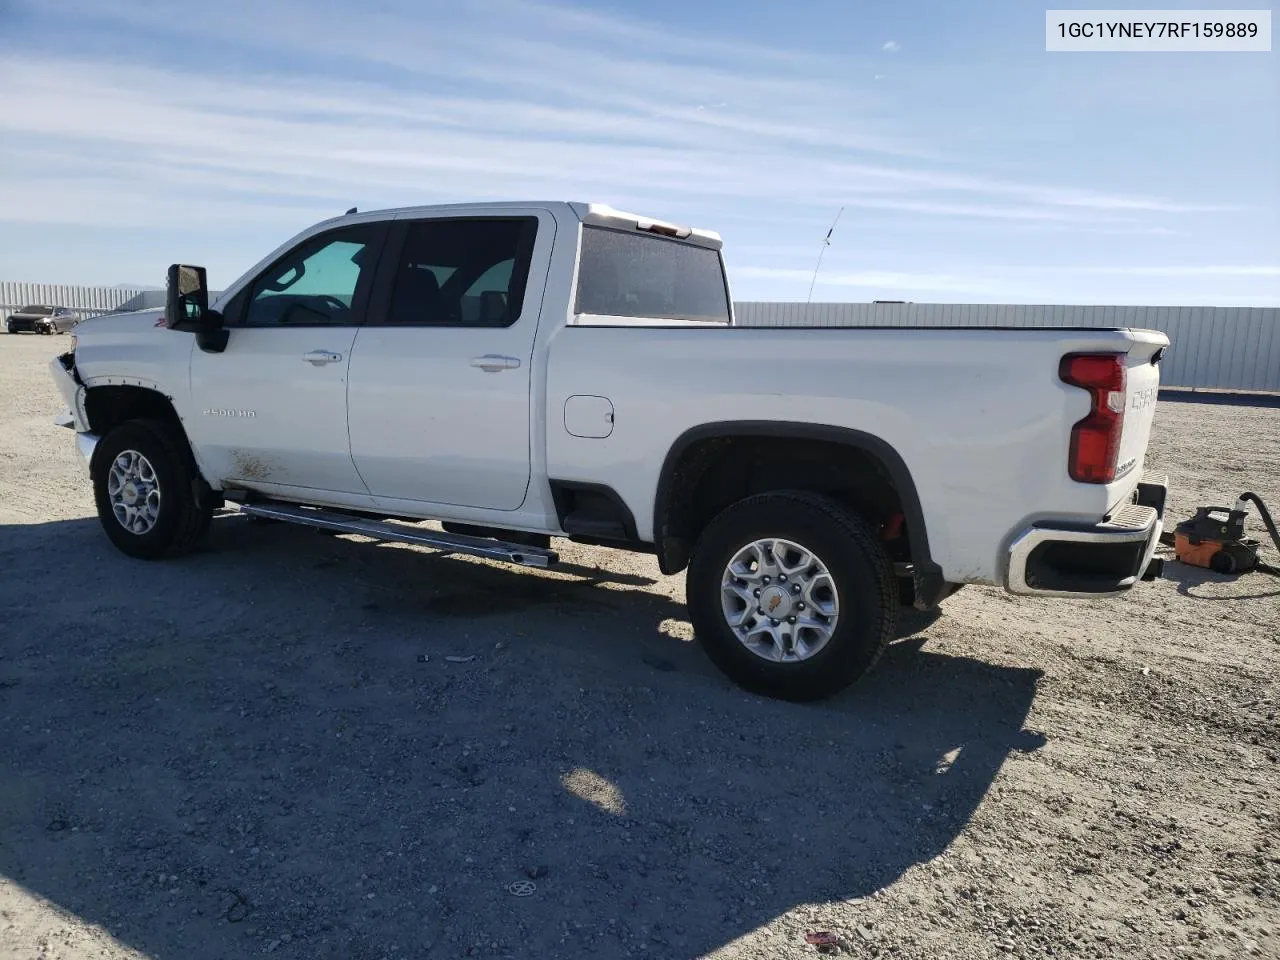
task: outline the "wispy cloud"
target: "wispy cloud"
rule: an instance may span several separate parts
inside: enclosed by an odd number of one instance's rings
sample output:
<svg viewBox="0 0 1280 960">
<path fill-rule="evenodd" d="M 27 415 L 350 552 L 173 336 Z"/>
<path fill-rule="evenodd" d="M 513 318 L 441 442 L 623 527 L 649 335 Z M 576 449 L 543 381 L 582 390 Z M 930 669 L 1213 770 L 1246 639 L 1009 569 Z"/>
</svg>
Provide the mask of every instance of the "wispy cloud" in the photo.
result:
<svg viewBox="0 0 1280 960">
<path fill-rule="evenodd" d="M 190 216 L 183 203 L 247 202 L 293 214 L 299 206 L 346 203 L 393 204 L 449 198 L 536 195 L 626 199 L 672 209 L 681 199 L 847 205 L 923 216 L 1076 223 L 1116 222 L 1141 212 L 1178 213 L 1204 209 L 1174 200 L 1005 181 L 942 167 L 935 151 L 884 117 L 884 105 L 872 94 L 830 82 L 829 63 L 755 45 L 703 40 L 592 12 L 491 0 L 450 17 L 415 17 L 416 7 L 393 2 L 365 11 L 327 5 L 263 4 L 232 0 L 167 19 L 145 0 L 47 0 L 43 8 L 163 33 L 186 31 L 204 43 L 212 37 L 247 48 L 246 64 L 263 63 L 251 51 L 265 44 L 290 70 L 144 67 L 111 59 L 32 72 L 25 54 L 0 52 L 0 84 L 7 92 L 0 119 L 5 144 L 40 139 L 42 159 L 37 165 L 18 148 L 0 146 L 0 171 L 6 174 L 0 217 L 18 221 L 79 217 L 88 222 L 169 223 Z"/>
<path fill-rule="evenodd" d="M 936 216 L 1077 222 L 1114 220 L 1133 211 L 1188 212 L 1204 208 L 1156 198 L 1115 195 L 956 174 L 905 161 L 894 167 L 857 159 L 868 154 L 893 155 L 890 139 L 873 131 L 832 136 L 824 152 L 809 147 L 822 134 L 782 113 L 737 114 L 637 100 L 628 111 L 606 110 L 589 103 L 531 101 L 515 89 L 485 97 L 418 92 L 364 81 L 337 81 L 263 75 L 182 77 L 161 69 L 107 63 L 88 67 L 67 66 L 52 74 L 31 72 L 17 57 L 0 55 L 0 84 L 10 93 L 0 118 L 6 144 L 42 143 L 38 161 L 21 146 L 0 147 L 11 190 L 0 216 L 18 220 L 47 217 L 50 208 L 77 212 L 91 222 L 120 216 L 120 196 L 134 193 L 130 223 L 187 216 L 164 191 L 171 186 L 186 196 L 238 192 L 285 199 L 291 208 L 302 197 L 387 203 L 469 196 L 617 196 L 619 188 L 633 199 L 667 205 L 680 196 L 826 204 L 837 198 L 851 206 Z M 66 185 L 22 173 L 34 166 L 70 180 L 114 180 L 116 187 L 75 206 L 52 200 Z"/>
<path fill-rule="evenodd" d="M 472 199 L 531 197 L 600 200 L 683 221 L 693 219 L 759 245 L 815 242 L 841 204 L 866 223 L 909 224 L 917 237 L 970 235 L 1017 246 L 1025 237 L 1077 237 L 1086 255 L 1085 238 L 1190 236 L 1205 218 L 1237 212 L 1208 192 L 1184 197 L 1167 188 L 1114 189 L 1101 179 L 1076 183 L 1072 167 L 1029 164 L 1017 169 L 967 154 L 929 122 L 930 97 L 874 71 L 901 45 L 891 39 L 861 56 L 833 58 L 739 40 L 712 39 L 628 17 L 551 4 L 493 0 L 424 9 L 412 0 L 384 0 L 364 8 L 311 0 L 230 0 L 188 7 L 177 17 L 153 0 L 9 0 L 31 17 L 57 18 L 75 37 L 53 30 L 0 40 L 0 232 L 6 223 L 177 230 L 199 222 L 207 233 L 230 238 L 245 224 L 282 234 L 344 209 Z M 821 283 L 852 290 L 897 289 L 991 297 L 1018 295 L 1027 276 L 997 269 L 921 268 L 927 257 L 864 268 L 833 251 Z M 734 272 L 748 281 L 793 282 L 791 263 L 756 259 Z M 59 53 L 57 70 L 31 70 L 32 57 Z M 1271 274 L 1202 274 L 1267 281 Z"/>
</svg>

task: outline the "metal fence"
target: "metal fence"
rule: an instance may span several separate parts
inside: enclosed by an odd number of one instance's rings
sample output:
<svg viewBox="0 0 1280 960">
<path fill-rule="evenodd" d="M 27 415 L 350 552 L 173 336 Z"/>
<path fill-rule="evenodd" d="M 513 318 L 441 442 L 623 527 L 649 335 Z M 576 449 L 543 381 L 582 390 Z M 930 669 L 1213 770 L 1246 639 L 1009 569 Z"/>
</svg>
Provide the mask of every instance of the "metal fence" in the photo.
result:
<svg viewBox="0 0 1280 960">
<path fill-rule="evenodd" d="M 1280 308 L 948 304 L 739 302 L 734 305 L 738 324 L 745 326 L 879 326 L 1134 327 L 1161 330 L 1171 338 L 1171 348 L 1162 367 L 1162 384 L 1185 388 L 1280 392 Z M 47 285 L 0 281 L 0 321 L 28 303 L 70 307 L 88 316 L 119 309 L 138 309 L 163 305 L 163 292 L 130 288 Z"/>
<path fill-rule="evenodd" d="M 131 301 L 141 301 L 149 291 L 124 287 L 103 287 L 56 285 L 0 281 L 0 322 L 26 305 L 42 305 L 70 307 L 83 315 L 89 316 L 132 305 Z"/>
<path fill-rule="evenodd" d="M 1161 370 L 1162 384 L 1181 388 L 1280 392 L 1280 308 L 1226 308 L 1202 307 L 848 303 L 742 302 L 735 303 L 736 320 L 742 326 L 885 326 L 1126 327 L 1156 329 L 1168 334 L 1171 345 Z"/>
</svg>

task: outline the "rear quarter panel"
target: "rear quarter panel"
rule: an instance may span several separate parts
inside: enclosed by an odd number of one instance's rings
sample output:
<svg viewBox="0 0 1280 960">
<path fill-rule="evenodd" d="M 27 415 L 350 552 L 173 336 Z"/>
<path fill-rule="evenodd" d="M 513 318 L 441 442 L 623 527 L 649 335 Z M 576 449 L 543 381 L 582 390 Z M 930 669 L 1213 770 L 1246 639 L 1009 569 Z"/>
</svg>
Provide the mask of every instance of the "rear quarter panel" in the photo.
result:
<svg viewBox="0 0 1280 960">
<path fill-rule="evenodd" d="M 546 390 L 546 461 L 550 478 L 609 484 L 632 509 L 641 539 L 652 539 L 655 495 L 663 463 L 674 442 L 688 429 L 711 422 L 760 420 L 845 427 L 878 436 L 896 450 L 913 476 L 924 514 L 932 558 L 954 582 L 1000 582 L 1007 542 L 1030 523 L 1043 518 L 1095 523 L 1138 482 L 1140 464 L 1116 485 L 1075 484 L 1065 473 L 1070 426 L 1089 413 L 1089 395 L 1058 380 L 1060 356 L 1071 351 L 1129 351 L 1134 339 L 1123 330 L 1039 329 L 801 329 L 737 328 L 702 329 L 569 327 L 558 330 L 548 352 Z M 561 416 L 566 400 L 575 393 L 607 397 L 614 403 L 614 429 L 607 439 L 586 439 L 568 435 Z"/>
</svg>

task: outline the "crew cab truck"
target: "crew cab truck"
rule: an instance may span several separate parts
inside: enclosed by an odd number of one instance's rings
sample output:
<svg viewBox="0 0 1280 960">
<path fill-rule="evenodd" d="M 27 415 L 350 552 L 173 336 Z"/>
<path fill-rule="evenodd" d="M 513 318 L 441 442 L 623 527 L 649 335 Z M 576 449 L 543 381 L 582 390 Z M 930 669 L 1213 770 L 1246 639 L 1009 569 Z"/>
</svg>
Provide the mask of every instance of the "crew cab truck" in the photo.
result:
<svg viewBox="0 0 1280 960">
<path fill-rule="evenodd" d="M 203 268 L 173 265 L 165 311 L 97 317 L 80 324 L 73 350 L 51 364 L 91 477 L 102 527 L 116 547 L 133 557 L 164 558 L 196 547 L 215 510 L 232 505 L 250 515 L 536 566 L 554 564 L 553 536 L 653 554 L 667 575 L 687 569 L 686 600 L 697 638 L 715 663 L 746 688 L 793 700 L 830 696 L 869 670 L 893 635 L 899 605 L 933 608 L 963 583 L 997 584 L 1014 593 L 1096 597 L 1126 590 L 1154 572 L 1167 482 L 1143 471 L 1166 336 L 1134 329 L 744 328 L 735 325 L 718 235 L 590 204 L 529 202 L 422 207 L 346 215 L 313 226 L 276 249 L 210 304 Z"/>
</svg>

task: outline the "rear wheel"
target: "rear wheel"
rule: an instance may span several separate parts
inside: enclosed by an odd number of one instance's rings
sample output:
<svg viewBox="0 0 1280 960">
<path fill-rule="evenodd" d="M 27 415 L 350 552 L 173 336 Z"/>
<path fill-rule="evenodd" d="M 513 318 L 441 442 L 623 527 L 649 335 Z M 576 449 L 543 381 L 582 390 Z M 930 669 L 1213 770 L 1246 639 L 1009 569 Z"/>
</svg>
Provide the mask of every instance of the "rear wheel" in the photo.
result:
<svg viewBox="0 0 1280 960">
<path fill-rule="evenodd" d="M 99 442 L 90 467 L 100 522 L 112 543 L 125 554 L 144 559 L 156 559 L 191 551 L 206 532 L 213 512 L 213 499 L 199 475 L 185 438 L 175 426 L 162 420 L 132 420 L 115 427 Z"/>
<path fill-rule="evenodd" d="M 833 500 L 802 491 L 783 491 L 749 497 L 727 508 L 710 523 L 697 543 L 687 576 L 687 601 L 696 635 L 710 657 L 731 679 L 749 690 L 790 700 L 815 700 L 837 693 L 869 670 L 893 636 L 899 599 L 892 564 L 864 520 Z"/>
</svg>

